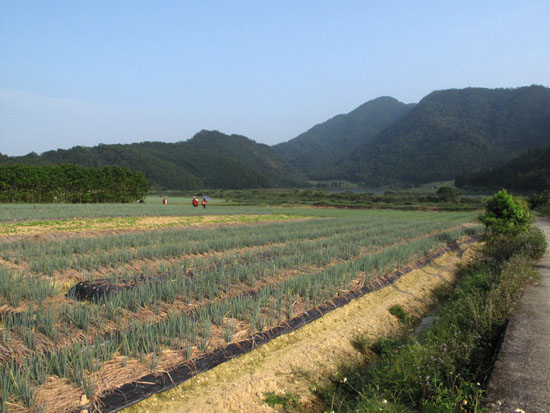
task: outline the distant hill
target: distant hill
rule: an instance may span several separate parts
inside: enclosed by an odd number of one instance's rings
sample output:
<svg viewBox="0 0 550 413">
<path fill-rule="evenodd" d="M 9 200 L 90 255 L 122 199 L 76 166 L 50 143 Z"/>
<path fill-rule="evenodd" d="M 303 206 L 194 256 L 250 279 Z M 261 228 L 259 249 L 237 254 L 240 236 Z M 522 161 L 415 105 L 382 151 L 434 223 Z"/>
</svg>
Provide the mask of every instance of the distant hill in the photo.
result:
<svg viewBox="0 0 550 413">
<path fill-rule="evenodd" d="M 457 177 L 455 181 L 455 185 L 460 188 L 469 187 L 477 187 L 493 189 L 504 189 L 526 192 L 541 192 L 550 188 L 550 146 L 543 149 L 539 149 L 531 150 L 517 158 L 508 161 L 501 165 L 496 167 Z"/>
<path fill-rule="evenodd" d="M 369 186 L 395 185 L 401 186 L 448 180 L 484 169 L 492 168 L 531 149 L 550 147 L 550 90 L 542 85 L 510 89 L 493 89 L 473 88 L 444 90 L 432 92 L 417 104 L 405 104 L 390 97 L 382 97 L 369 101 L 347 114 L 337 116 L 313 127 L 290 141 L 270 147 L 239 135 L 227 135 L 217 131 L 201 131 L 188 141 L 175 143 L 147 142 L 123 145 L 103 145 L 45 152 L 40 155 L 33 153 L 20 157 L 10 157 L 0 154 L 0 163 L 25 163 L 37 165 L 72 163 L 90 167 L 116 165 L 143 172 L 154 189 L 244 188 L 304 186 L 307 180 L 347 180 Z"/>
<path fill-rule="evenodd" d="M 250 188 L 298 185 L 303 175 L 295 170 L 296 177 L 292 175 L 292 167 L 268 146 L 259 144 L 243 136 L 229 136 L 216 132 L 202 131 L 189 141 L 175 143 L 147 142 L 123 145 L 99 145 L 95 147 L 83 147 L 79 146 L 66 150 L 49 151 L 39 155 L 33 153 L 20 157 L 0 156 L 0 163 L 21 163 L 38 165 L 57 164 L 75 164 L 93 167 L 116 165 L 143 172 L 150 182 L 153 188 L 162 189 L 234 188 Z"/>
<path fill-rule="evenodd" d="M 416 106 L 403 117 L 355 150 L 341 175 L 353 181 L 363 182 L 369 185 L 398 184 L 417 184 L 440 180 L 446 180 L 483 168 L 489 168 L 501 162 L 512 158 L 530 149 L 550 145 L 550 89 L 539 85 L 514 89 L 491 89 L 473 88 L 436 91 L 423 98 Z"/>
<path fill-rule="evenodd" d="M 293 166 L 271 147 L 267 145 L 258 143 L 246 137 L 239 135 L 228 135 L 215 131 L 210 131 L 202 130 L 186 143 L 195 147 L 213 152 L 230 158 L 238 161 L 246 165 L 255 171 L 260 173 L 279 186 L 294 186 L 303 182 L 307 179 L 303 172 Z"/>
<path fill-rule="evenodd" d="M 323 180 L 337 178 L 341 172 L 340 165 L 345 162 L 359 145 L 368 142 L 384 129 L 405 115 L 415 104 L 403 104 L 392 97 L 379 97 L 360 106 L 347 114 L 341 114 L 313 127 L 306 132 L 289 141 L 272 147 L 293 165 L 302 171 L 312 179 Z"/>
</svg>

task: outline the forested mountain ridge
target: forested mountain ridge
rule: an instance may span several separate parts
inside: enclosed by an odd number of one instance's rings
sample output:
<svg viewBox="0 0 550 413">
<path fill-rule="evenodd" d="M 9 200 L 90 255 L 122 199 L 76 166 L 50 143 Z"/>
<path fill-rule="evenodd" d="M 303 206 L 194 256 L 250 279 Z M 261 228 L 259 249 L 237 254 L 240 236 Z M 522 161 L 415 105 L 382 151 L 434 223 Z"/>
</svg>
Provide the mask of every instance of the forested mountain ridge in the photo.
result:
<svg viewBox="0 0 550 413">
<path fill-rule="evenodd" d="M 424 98 L 406 115 L 354 151 L 342 174 L 348 179 L 374 186 L 388 184 L 416 184 L 447 179 L 483 168 L 491 167 L 533 148 L 550 145 L 550 89 L 542 86 L 531 86 L 513 89 L 494 89 L 472 88 L 435 91 Z"/>
<path fill-rule="evenodd" d="M 460 188 L 467 187 L 478 187 L 492 189 L 499 189 L 504 188 L 509 190 L 541 192 L 550 188 L 550 146 L 542 149 L 533 149 L 522 155 L 496 167 L 479 171 L 462 176 L 458 176 L 455 181 L 455 185 Z"/>
<path fill-rule="evenodd" d="M 237 135 L 226 135 L 217 131 L 207 131 L 203 130 L 187 141 L 174 143 L 152 142 L 145 142 L 130 144 L 99 145 L 94 147 L 77 146 L 67 150 L 62 149 L 45 152 L 40 155 L 33 153 L 20 157 L 8 157 L 0 154 L 0 163 L 19 163 L 35 165 L 62 164 L 75 164 L 91 167 L 98 167 L 112 165 L 121 166 L 142 172 L 150 182 L 153 188 L 160 189 L 237 188 L 251 188 L 281 186 L 295 186 L 305 183 L 305 175 L 290 164 L 268 145 L 258 143 L 246 137 Z"/>
<path fill-rule="evenodd" d="M 292 140 L 270 147 L 239 135 L 227 135 L 217 131 L 201 131 L 188 141 L 175 143 L 149 142 L 81 147 L 16 157 L 0 155 L 0 164 L 18 163 L 36 165 L 61 164 L 76 164 L 89 167 L 120 166 L 143 172 L 154 189 L 244 188 L 304 186 L 306 179 L 319 180 L 345 179 L 369 186 L 393 185 L 400 186 L 452 179 L 480 170 L 494 167 L 531 149 L 550 146 L 550 89 L 543 86 L 532 86 L 512 89 L 495 89 L 473 88 L 434 91 L 416 104 L 407 105 L 389 97 L 381 97 L 365 103 L 346 115 L 339 115 L 310 129 Z"/>
<path fill-rule="evenodd" d="M 112 165 L 122 166 L 134 170 L 141 171 L 147 178 L 153 188 L 162 189 L 236 188 L 249 188 L 277 186 L 279 182 L 251 168 L 247 165 L 229 157 L 197 147 L 185 142 L 172 143 L 154 142 L 144 142 L 132 144 L 99 145 L 94 147 L 83 147 L 79 146 L 66 150 L 49 151 L 39 155 L 33 153 L 20 157 L 0 157 L 0 163 L 16 163 L 36 165 L 61 164 L 76 164 L 91 167 L 98 167 Z"/>
<path fill-rule="evenodd" d="M 323 180 L 336 178 L 339 173 L 338 165 L 346 161 L 357 147 L 373 138 L 377 134 L 403 116 L 412 108 L 415 104 L 405 104 L 391 97 L 385 96 L 366 102 L 347 114 L 341 114 L 315 126 L 289 141 L 274 146 L 272 147 L 297 168 L 313 179 Z"/>
<path fill-rule="evenodd" d="M 238 161 L 246 165 L 255 171 L 264 175 L 280 186 L 293 186 L 305 182 L 307 178 L 302 172 L 293 166 L 275 150 L 271 147 L 267 145 L 258 143 L 242 135 L 227 135 L 217 131 L 212 131 L 202 130 L 186 142 L 190 145 L 226 156 Z"/>
</svg>

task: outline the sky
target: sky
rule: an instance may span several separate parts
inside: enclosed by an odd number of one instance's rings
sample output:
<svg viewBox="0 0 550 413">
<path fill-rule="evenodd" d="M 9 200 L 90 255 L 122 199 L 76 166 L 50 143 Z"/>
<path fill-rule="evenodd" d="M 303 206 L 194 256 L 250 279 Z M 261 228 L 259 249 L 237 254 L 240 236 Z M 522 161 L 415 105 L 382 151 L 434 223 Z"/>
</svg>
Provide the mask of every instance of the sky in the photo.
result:
<svg viewBox="0 0 550 413">
<path fill-rule="evenodd" d="M 202 129 L 242 135 L 269 145 L 287 141 L 336 115 L 346 113 L 379 96 L 391 96 L 405 103 L 417 102 L 434 90 L 470 87 L 505 88 L 550 83 L 550 1 L 464 0 L 459 1 L 333 0 L 204 0 L 200 1 L 82 0 L 0 0 L 0 153 L 13 156 L 77 146 L 148 141 L 178 142 L 186 140 Z"/>
</svg>

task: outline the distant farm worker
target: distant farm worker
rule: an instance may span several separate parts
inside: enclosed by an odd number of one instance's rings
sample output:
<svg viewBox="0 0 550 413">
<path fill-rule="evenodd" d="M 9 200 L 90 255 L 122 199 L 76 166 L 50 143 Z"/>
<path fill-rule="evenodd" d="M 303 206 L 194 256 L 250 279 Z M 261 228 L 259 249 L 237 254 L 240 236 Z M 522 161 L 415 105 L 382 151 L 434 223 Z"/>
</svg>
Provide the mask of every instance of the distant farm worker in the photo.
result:
<svg viewBox="0 0 550 413">
<path fill-rule="evenodd" d="M 165 195 L 162 202 L 163 205 L 167 205 L 167 198 Z"/>
<path fill-rule="evenodd" d="M 194 196 L 192 202 L 193 207 L 198 207 L 199 203 L 197 196 Z"/>
<path fill-rule="evenodd" d="M 207 201 L 206 197 L 203 197 L 201 204 L 203 207 L 204 208 L 206 208 Z"/>
</svg>

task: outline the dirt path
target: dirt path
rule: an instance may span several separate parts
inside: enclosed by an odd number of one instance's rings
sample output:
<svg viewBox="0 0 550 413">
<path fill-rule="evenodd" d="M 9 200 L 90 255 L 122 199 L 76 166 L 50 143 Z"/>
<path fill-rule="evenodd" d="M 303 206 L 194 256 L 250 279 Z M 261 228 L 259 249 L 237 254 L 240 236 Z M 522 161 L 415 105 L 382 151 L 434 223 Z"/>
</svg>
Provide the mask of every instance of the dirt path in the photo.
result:
<svg viewBox="0 0 550 413">
<path fill-rule="evenodd" d="M 491 412 L 513 412 L 522 410 L 526 412 L 550 412 L 550 247 L 537 266 L 541 276 L 540 280 L 534 285 L 528 287 L 520 300 L 508 325 L 502 345 L 491 379 L 488 391 L 488 399 L 491 404 Z M 537 226 L 544 231 L 546 238 L 550 243 L 550 221 L 546 219 L 537 219 Z"/>
<path fill-rule="evenodd" d="M 395 333 L 404 327 L 388 311 L 391 306 L 399 304 L 412 314 L 419 315 L 425 313 L 433 303 L 430 297 L 434 288 L 454 282 L 457 263 L 471 259 L 480 244 L 470 244 L 457 251 L 448 253 L 423 268 L 412 271 L 393 284 L 378 291 L 366 295 L 330 313 L 297 331 L 278 338 L 250 353 L 225 363 L 205 373 L 199 375 L 172 390 L 156 395 L 135 406 L 130 407 L 126 412 L 274 412 L 264 401 L 266 392 L 295 395 L 307 411 L 323 411 L 323 406 L 318 405 L 311 392 L 311 387 L 316 383 L 320 383 L 335 372 L 335 367 L 339 362 L 357 358 L 358 354 L 350 344 L 350 340 L 360 332 L 373 342 L 380 337 Z"/>
</svg>

